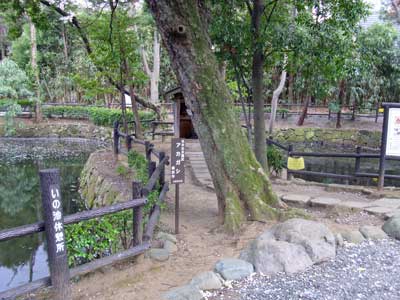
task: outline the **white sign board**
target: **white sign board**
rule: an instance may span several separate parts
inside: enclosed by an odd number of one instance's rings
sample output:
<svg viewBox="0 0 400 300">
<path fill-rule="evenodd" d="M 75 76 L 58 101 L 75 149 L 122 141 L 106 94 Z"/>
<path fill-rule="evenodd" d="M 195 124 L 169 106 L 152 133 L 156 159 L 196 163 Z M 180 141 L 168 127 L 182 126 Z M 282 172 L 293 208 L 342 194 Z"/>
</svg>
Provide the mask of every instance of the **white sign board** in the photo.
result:
<svg viewBox="0 0 400 300">
<path fill-rule="evenodd" d="M 386 146 L 386 155 L 389 156 L 399 156 L 400 158 L 400 108 L 387 108 L 385 109 L 389 109 L 388 118 L 388 126 Z"/>
</svg>

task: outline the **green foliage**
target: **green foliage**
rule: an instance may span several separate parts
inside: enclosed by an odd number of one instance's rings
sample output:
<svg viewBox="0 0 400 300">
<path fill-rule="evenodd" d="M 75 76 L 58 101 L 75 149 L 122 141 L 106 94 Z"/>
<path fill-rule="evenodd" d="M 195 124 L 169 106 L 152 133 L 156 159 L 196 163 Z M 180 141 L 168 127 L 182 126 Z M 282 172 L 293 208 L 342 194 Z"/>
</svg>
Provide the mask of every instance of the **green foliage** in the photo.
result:
<svg viewBox="0 0 400 300">
<path fill-rule="evenodd" d="M 5 59 L 0 62 L 0 99 L 9 98 L 13 99 L 24 98 L 29 97 L 33 95 L 29 88 L 29 80 L 25 72 L 19 68 L 17 64 L 13 61 L 9 59 Z"/>
<path fill-rule="evenodd" d="M 268 165 L 270 169 L 270 171 L 276 174 L 277 175 L 279 175 L 285 166 L 285 159 L 283 155 L 277 148 L 272 145 L 271 145 L 267 147 L 267 153 Z"/>
<path fill-rule="evenodd" d="M 50 118 L 51 117 L 59 116 L 67 118 L 76 119 L 88 119 L 92 121 L 95 125 L 102 126 L 113 126 L 114 122 L 122 119 L 122 113 L 120 109 L 112 109 L 97 107 L 75 106 L 48 106 L 48 107 L 42 107 L 43 115 Z M 155 118 L 154 112 L 146 111 L 139 111 L 139 116 L 141 120 L 149 120 Z M 133 120 L 133 114 L 131 111 L 127 111 L 127 120 Z"/>
<path fill-rule="evenodd" d="M 16 131 L 16 127 L 20 124 L 15 121 L 15 117 L 22 112 L 21 106 L 15 103 L 13 103 L 7 107 L 7 111 L 5 114 L 5 134 L 6 136 L 10 136 L 14 135 Z"/>
<path fill-rule="evenodd" d="M 128 167 L 127 169 L 124 165 L 118 165 L 115 170 L 118 175 L 123 177 L 127 177 L 128 176 L 130 171 L 129 171 Z"/>
</svg>

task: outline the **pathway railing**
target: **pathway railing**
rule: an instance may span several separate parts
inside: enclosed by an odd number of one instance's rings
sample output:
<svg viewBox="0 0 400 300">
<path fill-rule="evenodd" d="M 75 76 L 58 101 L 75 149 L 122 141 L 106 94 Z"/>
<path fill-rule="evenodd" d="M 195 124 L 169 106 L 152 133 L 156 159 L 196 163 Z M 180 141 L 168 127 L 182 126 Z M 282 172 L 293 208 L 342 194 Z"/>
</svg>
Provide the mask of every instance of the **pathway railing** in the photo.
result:
<svg viewBox="0 0 400 300">
<path fill-rule="evenodd" d="M 355 153 L 329 153 L 309 152 L 305 152 L 295 151 L 293 145 L 286 146 L 274 140 L 271 137 L 266 139 L 267 145 L 273 145 L 284 151 L 288 157 L 309 157 L 332 158 L 351 158 L 355 159 L 354 166 L 354 170 L 353 174 L 340 174 L 325 172 L 319 172 L 304 170 L 291 170 L 287 168 L 287 179 L 289 180 L 295 175 L 310 175 L 322 177 L 327 178 L 346 179 L 350 180 L 364 177 L 365 178 L 378 178 L 380 177 L 379 173 L 373 173 L 361 172 L 361 163 L 362 159 L 374 158 L 375 159 L 380 159 L 380 153 L 363 153 L 361 147 L 357 147 Z M 400 180 L 400 175 L 384 174 L 384 178 Z M 390 156 L 385 159 L 400 161 L 400 157 L 390 157 Z"/>
<path fill-rule="evenodd" d="M 143 145 L 145 149 L 149 180 L 145 186 L 140 182 L 132 181 L 132 198 L 124 202 L 105 207 L 79 212 L 62 218 L 62 206 L 57 212 L 61 214 L 60 221 L 62 225 L 57 224 L 59 230 L 63 229 L 55 236 L 54 227 L 51 217 L 53 212 L 44 209 L 44 220 L 34 223 L 0 231 L 0 242 L 46 231 L 50 271 L 50 276 L 8 290 L 0 293 L 0 300 L 11 299 L 34 291 L 40 288 L 52 286 L 56 295 L 51 299 L 62 300 L 71 300 L 69 280 L 74 277 L 86 274 L 95 270 L 138 255 L 143 253 L 150 248 L 155 228 L 158 222 L 161 210 L 160 205 L 165 201 L 169 185 L 165 180 L 165 166 L 169 164 L 169 158 L 164 152 L 156 150 L 152 143 L 134 138 L 134 134 L 124 134 L 119 131 L 119 124 L 114 130 L 114 154 L 122 152 L 119 143 L 120 137 L 124 137 L 130 151 L 133 143 Z M 80 222 L 127 210 L 133 209 L 133 225 L 132 246 L 128 249 L 109 256 L 104 257 L 71 269 L 68 268 L 67 259 L 66 244 L 63 245 L 65 252 L 61 257 L 48 245 L 54 245 L 53 249 L 59 249 L 55 246 L 64 234 L 63 226 Z M 49 203 L 50 195 L 54 195 L 56 186 L 59 194 L 60 179 L 58 170 L 45 170 L 40 172 L 41 176 L 42 197 L 43 207 L 52 207 Z M 143 229 L 144 218 L 143 207 L 148 201 L 149 194 L 157 188 L 159 192 L 158 200 L 151 208 L 146 225 Z M 51 177 L 56 179 L 51 182 L 42 179 L 42 173 L 52 173 Z M 158 159 L 158 163 L 152 160 L 152 155 Z M 61 203 L 61 194 L 57 200 Z"/>
</svg>

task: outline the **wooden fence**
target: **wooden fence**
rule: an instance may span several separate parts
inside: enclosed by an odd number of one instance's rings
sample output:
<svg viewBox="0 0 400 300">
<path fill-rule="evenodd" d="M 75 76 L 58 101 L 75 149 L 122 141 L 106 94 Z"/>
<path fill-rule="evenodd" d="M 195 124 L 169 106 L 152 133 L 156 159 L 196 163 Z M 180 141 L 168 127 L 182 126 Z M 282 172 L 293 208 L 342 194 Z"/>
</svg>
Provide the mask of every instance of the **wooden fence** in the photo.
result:
<svg viewBox="0 0 400 300">
<path fill-rule="evenodd" d="M 380 159 L 381 155 L 378 153 L 363 153 L 361 147 L 357 147 L 355 153 L 329 153 L 307 152 L 303 152 L 295 151 L 293 145 L 285 146 L 275 141 L 271 137 L 267 139 L 267 145 L 273 145 L 284 151 L 288 157 L 311 157 L 334 158 L 355 158 L 354 169 L 353 174 L 339 174 L 323 172 L 319 172 L 303 170 L 291 170 L 287 169 L 287 179 L 289 180 L 295 175 L 309 175 L 318 176 L 326 178 L 346 179 L 350 180 L 364 177 L 365 178 L 379 178 L 381 174 L 377 173 L 369 173 L 361 172 L 361 160 L 369 158 Z M 400 180 L 400 175 L 383 174 L 383 179 L 386 178 L 391 179 Z M 400 161 L 400 157 L 387 157 L 386 160 L 395 160 Z"/>
<path fill-rule="evenodd" d="M 120 137 L 124 137 L 129 150 L 134 142 L 145 147 L 149 179 L 145 186 L 140 182 L 132 181 L 132 198 L 124 202 L 105 207 L 80 212 L 63 217 L 61 200 L 59 171 L 54 169 L 40 171 L 40 179 L 44 212 L 44 221 L 0 231 L 0 242 L 41 232 L 46 232 L 50 272 L 49 276 L 0 293 L 0 300 L 11 299 L 32 292 L 40 288 L 52 286 L 55 300 L 71 300 L 70 279 L 93 271 L 97 269 L 141 254 L 150 248 L 153 234 L 161 212 L 160 206 L 165 200 L 169 186 L 165 179 L 165 168 L 169 163 L 169 157 L 163 152 L 158 152 L 150 142 L 138 140 L 131 134 L 122 134 L 117 128 L 114 132 L 114 153 L 118 154 L 122 151 L 119 142 Z M 68 268 L 66 244 L 65 243 L 64 225 L 72 224 L 127 210 L 133 209 L 133 227 L 132 246 L 128 249 L 115 254 L 98 259 L 71 269 Z M 142 226 L 144 218 L 143 207 L 148 201 L 148 194 L 158 188 L 159 190 L 158 200 L 151 209 L 145 228 Z M 152 160 L 152 155 L 158 158 L 158 163 Z M 61 242 L 64 243 L 61 250 Z"/>
</svg>

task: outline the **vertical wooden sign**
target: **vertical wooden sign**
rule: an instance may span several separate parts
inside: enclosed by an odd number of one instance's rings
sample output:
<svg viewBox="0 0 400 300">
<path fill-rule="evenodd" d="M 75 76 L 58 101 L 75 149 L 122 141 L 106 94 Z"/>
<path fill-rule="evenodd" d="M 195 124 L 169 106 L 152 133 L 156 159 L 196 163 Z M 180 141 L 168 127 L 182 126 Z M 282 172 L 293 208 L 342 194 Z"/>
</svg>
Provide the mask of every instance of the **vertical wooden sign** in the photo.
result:
<svg viewBox="0 0 400 300">
<path fill-rule="evenodd" d="M 185 158 L 185 140 L 181 138 L 173 138 L 171 141 L 171 183 L 175 185 L 175 233 L 178 234 L 179 232 L 179 185 L 185 182 L 185 170 L 184 166 Z"/>
<path fill-rule="evenodd" d="M 60 174 L 58 169 L 40 170 L 40 180 L 42 200 L 47 244 L 47 248 L 51 279 L 51 281 L 55 294 L 53 299 L 60 300 L 67 300 L 71 299 L 71 294 L 69 282 L 70 277 L 68 263 L 63 217 L 63 212 L 60 185 Z"/>
</svg>

